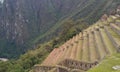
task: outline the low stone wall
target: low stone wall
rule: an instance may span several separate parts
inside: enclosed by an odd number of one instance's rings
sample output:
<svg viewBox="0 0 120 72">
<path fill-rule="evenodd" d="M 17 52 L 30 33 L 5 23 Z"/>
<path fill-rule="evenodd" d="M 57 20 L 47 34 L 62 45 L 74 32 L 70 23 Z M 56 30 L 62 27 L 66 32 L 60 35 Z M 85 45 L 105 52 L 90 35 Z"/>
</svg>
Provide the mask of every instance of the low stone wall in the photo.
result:
<svg viewBox="0 0 120 72">
<path fill-rule="evenodd" d="M 59 65 L 67 67 L 73 69 L 78 69 L 87 71 L 89 69 L 97 65 L 99 63 L 97 61 L 93 63 L 89 63 L 77 61 L 75 60 L 67 59 L 65 60 L 60 63 L 59 64 Z"/>
<path fill-rule="evenodd" d="M 77 69 L 73 69 L 66 67 L 57 65 L 56 68 L 56 72 L 86 72 L 83 70 Z"/>
<path fill-rule="evenodd" d="M 57 66 L 57 72 L 71 72 L 66 68 Z"/>
<path fill-rule="evenodd" d="M 32 72 L 47 72 L 55 67 L 49 66 L 43 66 L 35 65 L 34 67 L 34 71 Z"/>
<path fill-rule="evenodd" d="M 49 71 L 47 72 L 57 72 L 57 68 L 54 68 Z"/>
</svg>

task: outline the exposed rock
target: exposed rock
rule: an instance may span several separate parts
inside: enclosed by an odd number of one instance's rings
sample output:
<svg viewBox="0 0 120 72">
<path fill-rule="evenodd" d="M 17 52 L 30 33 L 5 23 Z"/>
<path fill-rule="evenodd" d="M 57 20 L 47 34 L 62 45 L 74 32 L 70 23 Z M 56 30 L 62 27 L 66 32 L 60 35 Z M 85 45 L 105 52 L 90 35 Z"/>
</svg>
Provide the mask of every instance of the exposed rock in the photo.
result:
<svg viewBox="0 0 120 72">
<path fill-rule="evenodd" d="M 111 67 L 115 70 L 120 70 L 120 65 L 116 65 L 116 66 Z"/>
</svg>

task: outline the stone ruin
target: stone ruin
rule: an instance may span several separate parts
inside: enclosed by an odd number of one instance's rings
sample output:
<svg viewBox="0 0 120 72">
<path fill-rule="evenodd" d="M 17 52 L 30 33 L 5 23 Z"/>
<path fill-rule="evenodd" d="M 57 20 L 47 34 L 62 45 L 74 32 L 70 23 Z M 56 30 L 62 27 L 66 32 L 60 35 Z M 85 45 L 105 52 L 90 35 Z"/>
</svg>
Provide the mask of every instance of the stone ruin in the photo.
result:
<svg viewBox="0 0 120 72">
<path fill-rule="evenodd" d="M 59 65 L 67 67 L 73 69 L 78 69 L 86 71 L 91 68 L 97 65 L 99 63 L 97 61 L 92 63 L 83 62 L 70 59 L 67 59 L 58 64 Z"/>
</svg>

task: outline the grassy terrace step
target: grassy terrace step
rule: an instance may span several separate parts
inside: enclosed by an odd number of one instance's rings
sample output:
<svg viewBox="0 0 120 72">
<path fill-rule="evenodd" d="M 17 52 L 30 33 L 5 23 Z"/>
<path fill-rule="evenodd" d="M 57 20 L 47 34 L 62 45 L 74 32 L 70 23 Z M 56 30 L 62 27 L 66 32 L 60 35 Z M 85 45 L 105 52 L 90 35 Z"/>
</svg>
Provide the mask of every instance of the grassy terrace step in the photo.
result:
<svg viewBox="0 0 120 72">
<path fill-rule="evenodd" d="M 69 68 L 64 66 L 57 65 L 56 67 L 59 68 L 57 70 L 60 70 L 58 72 L 86 72 L 84 70 L 76 69 Z M 61 70 L 60 69 L 64 70 L 65 71 L 60 71 Z M 52 70 L 52 72 L 53 72 L 53 71 Z"/>
<path fill-rule="evenodd" d="M 73 46 L 73 39 L 71 39 L 68 50 L 66 52 L 64 56 L 64 59 L 70 58 L 71 53 Z"/>
<path fill-rule="evenodd" d="M 71 42 L 72 44 L 75 38 L 74 38 L 68 41 L 60 47 L 61 52 L 62 51 L 56 58 L 56 62 L 55 60 L 56 63 L 54 64 L 57 64 L 61 61 L 67 58 L 64 57 L 70 57 L 70 55 L 68 56 L 66 56 L 67 52 L 69 55 L 70 51 L 69 53 L 70 49 L 72 49 Z"/>
<path fill-rule="evenodd" d="M 94 32 L 90 32 L 89 35 L 89 44 L 90 56 L 90 61 L 92 62 L 97 61 L 98 57 L 98 56 L 95 45 L 95 43 L 94 39 L 95 41 L 94 36 Z"/>
<path fill-rule="evenodd" d="M 87 70 L 97 65 L 99 63 L 97 61 L 93 62 L 89 62 L 79 61 L 70 59 L 66 59 L 64 60 L 58 64 L 58 65 L 66 67 L 72 69 L 78 69 L 86 71 Z"/>
<path fill-rule="evenodd" d="M 57 60 L 57 56 L 58 58 L 63 52 L 59 47 L 58 49 L 51 58 L 51 59 L 47 61 L 50 63 L 52 64 L 50 65 L 56 65 Z"/>
<path fill-rule="evenodd" d="M 59 52 L 60 52 L 58 56 L 54 59 L 54 64 L 58 64 L 59 62 L 63 60 L 65 55 L 68 50 L 69 47 L 68 46 L 71 41 L 70 39 L 69 41 L 68 41 L 59 48 Z"/>
<path fill-rule="evenodd" d="M 71 39 L 66 42 L 66 46 L 68 49 L 72 41 L 72 39 Z"/>
<path fill-rule="evenodd" d="M 109 38 L 106 33 L 104 29 L 102 28 L 101 27 L 100 31 L 102 38 L 104 42 L 105 46 L 107 49 L 109 54 L 112 54 L 116 52 L 116 50 L 114 46 Z"/>
<path fill-rule="evenodd" d="M 119 17 L 112 15 L 110 16 L 115 20 Z"/>
<path fill-rule="evenodd" d="M 110 25 L 112 29 L 118 33 L 120 36 L 120 27 L 119 27 L 115 24 L 111 23 Z"/>
<path fill-rule="evenodd" d="M 120 19 L 119 19 L 115 21 L 115 25 L 116 23 L 120 28 Z"/>
<path fill-rule="evenodd" d="M 77 51 L 77 47 L 78 43 L 79 35 L 76 35 L 74 39 L 74 43 L 71 53 L 70 57 L 71 59 L 75 59 Z"/>
<path fill-rule="evenodd" d="M 76 35 L 75 37 L 75 41 L 73 42 L 78 43 L 79 39 L 79 35 Z"/>
<path fill-rule="evenodd" d="M 108 26 L 109 24 L 109 22 L 107 21 L 102 21 L 101 20 L 100 25 Z"/>
<path fill-rule="evenodd" d="M 99 31 L 96 31 L 95 29 L 94 34 L 95 32 L 94 36 L 95 34 L 95 38 L 97 49 L 97 50 L 99 53 L 99 59 L 103 59 L 106 54 L 104 46 L 101 39 Z"/>
<path fill-rule="evenodd" d="M 82 61 L 88 62 L 89 60 L 89 47 L 88 36 L 86 32 L 84 32 L 83 35 L 83 45 L 82 52 L 83 50 L 82 55 Z"/>
<path fill-rule="evenodd" d="M 62 47 L 61 47 L 59 51 L 57 56 L 55 57 L 53 61 L 54 63 L 53 64 L 55 65 L 61 61 L 62 61 L 64 55 L 67 50 L 66 48 Z"/>
<path fill-rule="evenodd" d="M 99 28 L 99 32 L 101 39 L 102 43 L 103 43 L 104 49 L 107 55 L 108 53 L 109 55 L 109 52 L 107 48 L 106 47 L 105 43 L 104 42 L 105 42 L 102 36 L 102 33 L 100 31 L 101 28 Z"/>
<path fill-rule="evenodd" d="M 105 30 L 108 36 L 111 40 L 113 44 L 116 48 L 119 53 L 120 51 L 120 35 L 118 34 L 113 30 L 109 27 L 105 27 Z"/>
<path fill-rule="evenodd" d="M 98 24 L 100 28 L 103 28 L 105 24 L 102 24 L 102 22 L 99 22 Z"/>
<path fill-rule="evenodd" d="M 107 18 L 107 20 L 110 24 L 111 23 L 115 21 L 111 16 Z"/>
<path fill-rule="evenodd" d="M 77 51 L 75 59 L 79 61 L 82 59 L 82 52 L 83 40 L 82 33 L 80 33 L 79 36 L 79 41 L 77 47 Z"/>
<path fill-rule="evenodd" d="M 87 71 L 76 69 L 72 69 L 71 72 L 85 72 Z"/>
<path fill-rule="evenodd" d="M 48 72 L 56 72 L 56 70 L 58 69 L 54 68 L 53 69 Z"/>
<path fill-rule="evenodd" d="M 63 45 L 65 46 L 60 48 L 65 48 L 64 51 L 64 53 L 62 53 L 56 58 L 58 59 L 57 63 L 58 63 L 64 59 L 71 57 L 70 56 L 70 54 L 72 50 L 71 51 L 72 47 L 74 41 L 74 37 L 68 41 Z"/>
<path fill-rule="evenodd" d="M 76 54 L 77 50 L 77 44 L 79 43 L 74 43 L 70 56 L 70 59 L 75 59 Z"/>
<path fill-rule="evenodd" d="M 58 49 L 60 50 L 56 53 L 57 55 L 56 54 L 54 59 L 53 57 L 53 63 L 51 64 L 55 65 L 64 59 L 63 58 L 63 57 L 65 53 L 67 50 L 68 49 L 63 46 L 62 46 Z"/>
<path fill-rule="evenodd" d="M 69 72 L 69 68 L 68 68 L 64 66 L 57 65 L 56 68 L 57 66 L 57 72 Z"/>
<path fill-rule="evenodd" d="M 44 61 L 42 64 L 43 65 L 51 65 L 52 62 L 49 61 L 52 61 L 53 57 L 58 49 L 56 48 L 55 48 Z"/>
<path fill-rule="evenodd" d="M 117 54 L 113 54 L 113 55 L 106 58 L 97 66 L 93 68 L 92 68 L 86 72 L 120 72 L 120 70 L 115 70 L 111 67 L 118 65 L 120 65 L 120 54 L 118 52 Z"/>
<path fill-rule="evenodd" d="M 34 71 L 32 72 L 48 72 L 54 68 L 56 67 L 54 66 L 49 66 L 39 65 L 40 64 L 34 66 Z"/>
</svg>

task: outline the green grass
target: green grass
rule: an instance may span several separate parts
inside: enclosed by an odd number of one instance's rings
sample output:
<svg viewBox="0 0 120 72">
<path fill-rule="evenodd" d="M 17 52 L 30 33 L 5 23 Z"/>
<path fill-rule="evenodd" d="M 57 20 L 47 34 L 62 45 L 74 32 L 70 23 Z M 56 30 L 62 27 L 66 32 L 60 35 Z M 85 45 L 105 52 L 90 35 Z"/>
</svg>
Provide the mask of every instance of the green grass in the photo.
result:
<svg viewBox="0 0 120 72">
<path fill-rule="evenodd" d="M 108 19 L 108 23 L 109 21 L 110 23 L 114 21 L 110 16 Z"/>
<path fill-rule="evenodd" d="M 106 59 L 102 61 L 99 65 L 89 70 L 88 72 L 120 72 L 120 70 L 115 70 L 111 68 L 116 65 L 120 65 L 120 53 L 116 53 L 118 54 L 115 54 L 109 57 L 106 57 Z"/>
<path fill-rule="evenodd" d="M 99 24 L 104 25 L 109 25 L 109 22 L 107 21 L 103 21 Z"/>
<path fill-rule="evenodd" d="M 120 22 L 120 19 L 119 19 L 117 20 L 116 21 L 116 22 Z"/>
<path fill-rule="evenodd" d="M 111 24 L 114 28 L 120 31 L 120 27 L 116 26 L 118 25 L 112 24 Z"/>
<path fill-rule="evenodd" d="M 88 42 L 88 38 L 86 37 L 84 37 L 83 46 L 82 59 L 82 61 L 87 62 L 89 61 L 89 51 Z"/>
<path fill-rule="evenodd" d="M 116 50 L 112 43 L 105 32 L 104 29 L 100 29 L 101 34 L 105 45 L 110 54 L 112 54 L 116 52 Z"/>
<path fill-rule="evenodd" d="M 55 72 L 56 70 L 56 68 L 53 68 L 53 69 L 48 72 Z"/>
<path fill-rule="evenodd" d="M 73 59 L 75 59 L 76 54 L 77 50 L 77 44 L 73 44 L 75 45 L 73 46 L 70 58 Z"/>
<path fill-rule="evenodd" d="M 99 56 L 100 54 L 100 59 L 104 58 L 104 57 L 106 54 L 103 43 L 102 42 L 100 35 L 98 31 L 95 31 L 95 36 L 96 44 L 98 48 Z"/>
<path fill-rule="evenodd" d="M 98 57 L 97 51 L 96 51 L 94 38 L 93 34 L 89 34 L 89 45 L 90 55 L 89 53 L 90 57 L 90 61 L 96 61 Z"/>
<path fill-rule="evenodd" d="M 72 47 L 74 46 L 70 46 L 69 48 L 69 52 L 68 50 L 65 56 L 67 57 L 65 58 L 70 58 L 70 57 L 72 51 Z"/>
<path fill-rule="evenodd" d="M 79 40 L 77 51 L 76 58 L 76 60 L 81 60 L 82 58 L 82 48 L 83 40 Z"/>
<path fill-rule="evenodd" d="M 120 36 L 112 30 L 109 28 L 109 30 L 112 36 L 116 38 L 120 39 Z"/>
</svg>

